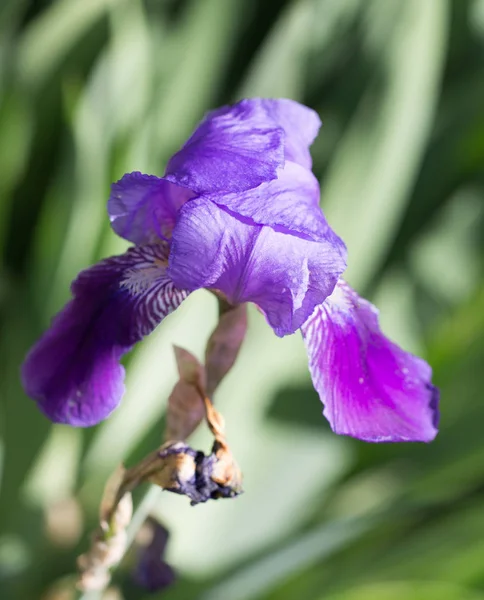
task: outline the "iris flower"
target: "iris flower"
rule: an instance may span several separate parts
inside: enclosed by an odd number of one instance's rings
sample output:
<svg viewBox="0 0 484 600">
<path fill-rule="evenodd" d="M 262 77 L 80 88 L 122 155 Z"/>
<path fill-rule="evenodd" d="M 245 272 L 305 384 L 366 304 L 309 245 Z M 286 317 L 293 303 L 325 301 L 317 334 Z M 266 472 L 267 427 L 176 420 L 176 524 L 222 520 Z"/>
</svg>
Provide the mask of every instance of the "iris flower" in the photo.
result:
<svg viewBox="0 0 484 600">
<path fill-rule="evenodd" d="M 307 350 L 311 377 L 324 405 L 324 414 L 335 432 L 372 442 L 397 441 L 432 441 L 438 430 L 438 392 L 431 382 L 431 369 L 425 361 L 402 350 L 384 336 L 379 327 L 377 310 L 340 279 L 346 265 L 346 246 L 328 224 L 320 208 L 320 187 L 312 172 L 309 149 L 321 124 L 316 112 L 288 99 L 250 99 L 210 112 L 181 149 L 169 161 L 163 178 L 134 172 L 125 175 L 113 186 L 107 206 L 113 230 L 134 244 L 125 254 L 108 258 L 81 272 L 72 284 L 72 298 L 30 352 L 22 368 L 23 387 L 52 421 L 88 427 L 106 418 L 118 405 L 124 392 L 124 371 L 119 358 L 150 332 L 192 292 L 204 287 L 233 305 L 250 302 L 257 305 L 276 334 L 281 337 L 301 330 Z"/>
</svg>

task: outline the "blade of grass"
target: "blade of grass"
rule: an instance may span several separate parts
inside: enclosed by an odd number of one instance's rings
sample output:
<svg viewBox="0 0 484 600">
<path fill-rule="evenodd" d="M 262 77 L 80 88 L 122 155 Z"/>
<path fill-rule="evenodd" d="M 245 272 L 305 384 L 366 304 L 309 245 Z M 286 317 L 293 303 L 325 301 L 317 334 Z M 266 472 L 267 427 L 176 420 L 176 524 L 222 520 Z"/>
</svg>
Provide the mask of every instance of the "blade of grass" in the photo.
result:
<svg viewBox="0 0 484 600">
<path fill-rule="evenodd" d="M 18 49 L 18 70 L 21 80 L 29 87 L 39 87 L 60 64 L 67 54 L 90 28 L 101 18 L 106 15 L 109 8 L 117 3 L 126 2 L 126 0 L 84 0 L 80 2 L 76 0 L 58 0 L 53 3 L 34 20 L 22 37 Z"/>
<path fill-rule="evenodd" d="M 395 26 L 395 30 L 381 55 L 385 78 L 383 92 L 379 95 L 379 85 L 371 85 L 360 103 L 357 113 L 341 141 L 323 184 L 323 207 L 332 226 L 345 240 L 349 249 L 349 267 L 346 275 L 355 287 L 361 287 L 369 280 L 395 233 L 412 189 L 433 120 L 445 55 L 447 32 L 448 2 L 439 0 L 424 2 L 410 0 L 401 6 L 401 14 Z"/>
<path fill-rule="evenodd" d="M 286 545 L 287 546 L 237 572 L 231 577 L 201 595 L 198 600 L 248 600 L 261 597 L 301 570 L 317 563 L 345 546 L 357 538 L 374 523 L 370 518 L 343 520 L 324 525 Z"/>
</svg>

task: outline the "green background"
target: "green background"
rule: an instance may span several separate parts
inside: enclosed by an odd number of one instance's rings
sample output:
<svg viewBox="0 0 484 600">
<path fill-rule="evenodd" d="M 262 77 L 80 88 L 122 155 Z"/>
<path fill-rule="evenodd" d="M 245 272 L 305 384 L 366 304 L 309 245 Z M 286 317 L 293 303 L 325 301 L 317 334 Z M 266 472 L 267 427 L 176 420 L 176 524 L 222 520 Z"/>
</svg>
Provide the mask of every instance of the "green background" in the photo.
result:
<svg viewBox="0 0 484 600">
<path fill-rule="evenodd" d="M 89 431 L 50 425 L 20 389 L 19 366 L 27 350 L 69 296 L 69 284 L 79 270 L 127 246 L 111 232 L 105 208 L 111 182 L 133 169 L 161 175 L 167 160 L 208 109 L 249 96 L 285 96 L 301 101 L 319 111 L 324 126 L 312 149 L 315 174 L 321 179 L 323 211 L 349 247 L 348 281 L 380 307 L 382 328 L 405 348 L 427 357 L 442 393 L 440 434 L 432 445 L 371 445 L 333 435 L 321 414 L 321 405 L 309 379 L 303 343 L 297 334 L 279 341 L 256 311 L 251 311 L 249 332 L 238 362 L 217 395 L 217 404 L 226 417 L 229 440 L 246 478 L 244 496 L 191 508 L 185 498 L 163 494 L 155 512 L 172 531 L 167 557 L 179 574 L 178 583 L 162 596 L 168 600 L 484 600 L 484 61 L 484 0 L 145 0 L 2 0 L 0 7 L 0 471 L 0 599 L 5 600 L 66 600 L 77 554 L 86 549 L 105 478 L 122 459 L 130 465 L 160 443 L 166 399 L 177 377 L 171 344 L 178 344 L 201 356 L 217 312 L 215 299 L 199 291 L 126 358 L 128 391 L 121 406 L 108 421 Z M 127 600 L 149 597 L 131 584 L 128 564 L 116 572 L 114 584 Z M 209 436 L 200 431 L 192 442 L 206 449 Z"/>
</svg>

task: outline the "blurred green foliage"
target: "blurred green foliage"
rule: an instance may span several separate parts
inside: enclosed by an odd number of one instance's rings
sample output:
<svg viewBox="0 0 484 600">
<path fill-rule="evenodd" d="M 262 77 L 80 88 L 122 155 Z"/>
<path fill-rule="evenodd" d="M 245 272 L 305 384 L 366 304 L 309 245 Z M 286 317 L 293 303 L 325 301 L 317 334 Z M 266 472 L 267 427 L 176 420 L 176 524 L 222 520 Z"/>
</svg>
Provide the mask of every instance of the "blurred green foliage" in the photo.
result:
<svg viewBox="0 0 484 600">
<path fill-rule="evenodd" d="M 51 426 L 21 390 L 18 374 L 23 355 L 68 296 L 69 283 L 79 269 L 125 246 L 110 230 L 105 208 L 110 183 L 129 170 L 158 173 L 206 110 L 248 95 L 285 96 L 304 102 L 319 112 L 325 126 L 313 147 L 314 169 L 322 183 L 322 205 L 331 224 L 349 245 L 349 281 L 380 306 L 383 328 L 406 348 L 427 356 L 442 392 L 442 430 L 433 445 L 370 445 L 334 436 L 320 414 L 322 409 L 309 381 L 304 350 L 298 336 L 277 340 L 254 311 L 241 357 L 216 399 L 227 419 L 230 440 L 246 479 L 244 497 L 192 508 L 182 498 L 163 496 L 156 512 L 172 532 L 168 557 L 179 573 L 179 582 L 162 596 L 168 600 L 475 600 L 484 599 L 484 402 L 484 0 L 3 0 L 0 6 L 0 427 L 0 599 L 66 598 L 55 591 L 74 570 L 75 556 L 85 548 L 104 480 L 120 459 L 130 463 L 159 444 L 166 399 L 176 377 L 171 345 L 174 341 L 200 355 L 216 318 L 216 306 L 207 293 L 196 293 L 127 359 L 128 391 L 120 409 L 106 423 L 87 431 Z M 114 581 L 129 599 L 148 597 L 131 583 L 128 569 L 119 569 Z M 74 497 L 81 503 L 83 513 L 59 511 Z M 202 433 L 193 444 L 206 444 Z"/>
</svg>

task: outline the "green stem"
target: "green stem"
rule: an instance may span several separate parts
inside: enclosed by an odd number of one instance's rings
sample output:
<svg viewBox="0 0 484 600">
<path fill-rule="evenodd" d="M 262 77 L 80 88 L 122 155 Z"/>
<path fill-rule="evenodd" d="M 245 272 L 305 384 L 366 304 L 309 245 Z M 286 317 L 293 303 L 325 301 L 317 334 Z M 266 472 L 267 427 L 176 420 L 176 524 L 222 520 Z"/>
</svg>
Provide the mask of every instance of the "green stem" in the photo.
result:
<svg viewBox="0 0 484 600">
<path fill-rule="evenodd" d="M 133 515 L 131 522 L 127 530 L 127 541 L 126 550 L 131 546 L 138 532 L 148 516 L 149 516 L 157 502 L 163 490 L 161 487 L 154 485 L 150 485 L 150 486 L 142 499 Z"/>
</svg>

